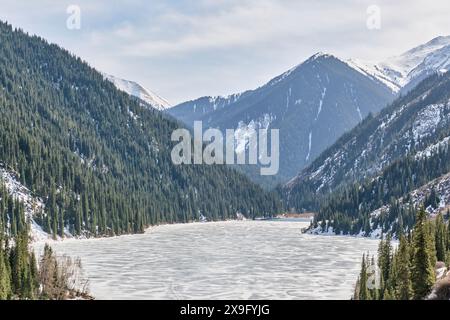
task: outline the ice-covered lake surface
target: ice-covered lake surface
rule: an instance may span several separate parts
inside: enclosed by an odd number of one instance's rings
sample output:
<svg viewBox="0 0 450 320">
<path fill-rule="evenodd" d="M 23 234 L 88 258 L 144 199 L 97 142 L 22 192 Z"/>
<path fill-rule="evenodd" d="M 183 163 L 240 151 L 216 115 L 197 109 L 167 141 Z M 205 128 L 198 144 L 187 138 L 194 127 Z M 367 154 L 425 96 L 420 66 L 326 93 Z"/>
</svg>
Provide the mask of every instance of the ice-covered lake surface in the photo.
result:
<svg viewBox="0 0 450 320">
<path fill-rule="evenodd" d="M 350 299 L 359 270 L 361 258 L 364 252 L 376 253 L 378 241 L 362 238 L 308 235 L 299 232 L 308 222 L 282 221 L 241 221 L 158 226 L 149 230 L 144 234 L 103 239 L 81 240 L 70 240 L 50 243 L 57 253 L 80 257 L 90 282 L 90 291 L 98 299 Z M 36 250 L 42 250 L 43 243 L 36 243 Z"/>
</svg>

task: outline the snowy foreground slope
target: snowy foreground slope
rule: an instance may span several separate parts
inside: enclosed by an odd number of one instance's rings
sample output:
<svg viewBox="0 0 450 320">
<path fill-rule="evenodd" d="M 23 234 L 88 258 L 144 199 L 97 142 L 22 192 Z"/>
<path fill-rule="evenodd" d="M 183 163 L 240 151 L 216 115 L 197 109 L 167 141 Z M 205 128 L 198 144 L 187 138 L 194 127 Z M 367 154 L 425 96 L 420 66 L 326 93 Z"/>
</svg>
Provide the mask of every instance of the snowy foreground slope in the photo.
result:
<svg viewBox="0 0 450 320">
<path fill-rule="evenodd" d="M 31 222 L 31 229 L 30 231 L 32 240 L 35 241 L 46 240 L 51 238 L 51 236 L 42 230 L 42 229 L 34 220 L 33 216 L 39 212 L 43 212 L 45 206 L 43 201 L 41 198 L 33 196 L 30 190 L 19 182 L 15 173 L 7 168 L 0 162 L 0 183 L 3 183 L 11 196 L 15 199 L 20 201 L 24 204 L 25 208 L 25 215 L 27 219 Z"/>
<path fill-rule="evenodd" d="M 114 84 L 116 88 L 127 93 L 132 96 L 136 97 L 140 99 L 154 108 L 161 111 L 167 109 L 171 107 L 170 103 L 156 94 L 137 83 L 132 81 L 121 79 L 108 74 L 102 73 L 105 78 Z"/>
</svg>

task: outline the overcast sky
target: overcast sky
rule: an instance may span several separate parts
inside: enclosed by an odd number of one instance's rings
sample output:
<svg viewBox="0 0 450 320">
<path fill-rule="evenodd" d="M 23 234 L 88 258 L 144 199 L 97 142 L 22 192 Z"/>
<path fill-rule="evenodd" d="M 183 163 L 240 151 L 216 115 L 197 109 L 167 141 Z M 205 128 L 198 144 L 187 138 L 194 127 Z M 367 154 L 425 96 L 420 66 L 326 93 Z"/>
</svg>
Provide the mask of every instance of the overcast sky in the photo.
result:
<svg viewBox="0 0 450 320">
<path fill-rule="evenodd" d="M 440 35 L 450 35 L 450 1 L 446 0 L 368 0 L 314 0 L 309 1 L 293 0 L 125 0 L 121 1 L 71 0 L 0 0 L 0 18 L 33 34 L 39 35 L 62 46 L 78 55 L 99 70 L 124 78 L 136 81 L 166 98 L 173 104 L 205 95 L 224 95 L 258 87 L 277 75 L 298 64 L 318 51 L 331 53 L 343 58 L 353 57 L 377 61 L 404 51 Z M 77 5 L 81 10 L 81 28 L 73 30 L 67 29 L 68 5 Z M 367 20 L 376 16 L 373 10 L 367 13 L 369 7 L 374 5 L 380 9 L 381 24 L 379 29 L 367 28 Z"/>
</svg>

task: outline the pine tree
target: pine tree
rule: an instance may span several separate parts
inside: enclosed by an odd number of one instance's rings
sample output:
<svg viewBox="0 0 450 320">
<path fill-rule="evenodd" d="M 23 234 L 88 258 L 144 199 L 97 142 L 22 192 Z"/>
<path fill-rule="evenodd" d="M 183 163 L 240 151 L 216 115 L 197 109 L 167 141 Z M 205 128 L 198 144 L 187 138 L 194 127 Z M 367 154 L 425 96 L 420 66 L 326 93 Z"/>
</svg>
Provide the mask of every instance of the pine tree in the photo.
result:
<svg viewBox="0 0 450 320">
<path fill-rule="evenodd" d="M 444 261 L 445 263 L 446 255 L 446 245 L 447 247 L 446 241 L 447 243 L 446 234 L 446 227 L 443 218 L 442 214 L 439 214 L 436 219 L 435 226 L 435 243 L 436 257 L 438 261 Z"/>
<path fill-rule="evenodd" d="M 5 251 L 3 249 L 3 244 L 1 240 L 0 241 L 0 300 L 4 300 L 9 298 L 11 295 L 11 282 L 9 270 L 7 267 L 7 260 L 5 255 L 6 255 Z"/>
<path fill-rule="evenodd" d="M 373 255 L 370 261 L 370 265 L 372 272 L 369 276 L 374 282 L 372 282 L 373 288 L 369 289 L 370 300 L 380 300 L 381 294 L 381 290 L 383 286 L 382 275 L 376 272 L 377 268 L 377 264 Z"/>
<path fill-rule="evenodd" d="M 447 251 L 449 251 L 450 253 L 450 218 L 449 213 L 450 215 L 450 209 L 447 214 L 448 218 L 447 229 Z"/>
<path fill-rule="evenodd" d="M 397 262 L 396 265 L 397 267 L 396 278 L 397 276 L 396 283 L 395 293 L 398 300 L 410 300 L 412 297 L 412 287 L 411 278 L 410 261 L 409 244 L 405 236 L 402 234 L 400 237 L 400 241 L 398 250 L 396 258 Z"/>
<path fill-rule="evenodd" d="M 20 181 L 36 195 L 45 200 L 44 212 L 34 220 L 54 236 L 64 236 L 64 226 L 80 235 L 95 236 L 139 232 L 154 223 L 192 221 L 200 210 L 209 220 L 224 219 L 240 210 L 247 218 L 255 215 L 268 216 L 281 211 L 282 206 L 277 193 L 265 191 L 241 174 L 225 166 L 175 166 L 169 157 L 173 144 L 170 138 L 172 132 L 180 128 L 180 124 L 120 91 L 90 66 L 58 47 L 47 43 L 38 37 L 31 37 L 19 30 L 13 30 L 8 24 L 0 23 L 0 162 L 18 174 Z M 6 211 L 11 233 L 14 237 L 26 223 L 11 199 L 5 201 L 3 196 L 1 202 L 17 209 Z M 139 121 L 130 121 L 130 111 L 139 116 Z"/>
<path fill-rule="evenodd" d="M 434 267 L 432 264 L 431 241 L 427 225 L 425 208 L 421 208 L 417 214 L 416 225 L 413 234 L 413 253 L 412 257 L 413 261 L 412 270 L 412 286 L 414 294 L 413 297 L 418 300 L 423 299 L 429 294 L 435 280 Z"/>
<path fill-rule="evenodd" d="M 392 249 L 393 251 L 391 240 L 391 235 L 387 235 L 386 240 L 381 240 L 379 245 L 378 256 L 378 265 L 381 270 L 381 275 L 383 283 L 381 290 L 381 297 L 383 300 L 385 290 L 389 283 L 389 278 L 391 270 L 392 264 Z"/>
<path fill-rule="evenodd" d="M 361 267 L 361 273 L 360 271 L 359 281 L 358 300 L 368 300 L 369 298 L 369 293 L 367 285 L 368 280 L 367 269 L 367 260 L 365 255 L 363 255 Z"/>
</svg>

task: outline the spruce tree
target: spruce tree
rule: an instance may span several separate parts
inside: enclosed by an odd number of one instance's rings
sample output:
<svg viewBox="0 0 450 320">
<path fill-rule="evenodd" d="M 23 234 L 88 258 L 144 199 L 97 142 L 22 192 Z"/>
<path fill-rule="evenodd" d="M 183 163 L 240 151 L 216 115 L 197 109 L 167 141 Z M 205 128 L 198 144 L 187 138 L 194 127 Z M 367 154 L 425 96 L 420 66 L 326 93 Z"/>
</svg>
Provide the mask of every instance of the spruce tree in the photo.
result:
<svg viewBox="0 0 450 320">
<path fill-rule="evenodd" d="M 4 300 L 9 298 L 11 295 L 11 281 L 10 277 L 9 268 L 7 268 L 7 262 L 6 253 L 4 249 L 3 251 L 3 244 L 1 240 L 0 241 L 0 300 Z"/>
<path fill-rule="evenodd" d="M 391 270 L 392 264 L 392 249 L 393 251 L 391 240 L 391 235 L 387 235 L 386 240 L 381 240 L 379 245 L 378 256 L 378 265 L 381 270 L 382 286 L 380 291 L 382 300 L 384 297 L 384 293 L 386 288 L 389 284 L 389 278 Z"/>
<path fill-rule="evenodd" d="M 367 285 L 368 280 L 367 269 L 367 260 L 365 255 L 363 255 L 359 280 L 358 300 L 369 300 L 369 293 Z"/>
<path fill-rule="evenodd" d="M 449 251 L 450 253 L 450 217 L 448 217 L 447 230 L 447 251 Z M 449 215 L 450 213 L 450 211 L 448 211 L 447 215 Z"/>
<path fill-rule="evenodd" d="M 446 233 L 446 227 L 443 218 L 442 214 L 439 214 L 436 219 L 435 226 L 435 241 L 436 257 L 438 261 L 442 261 L 445 262 L 446 256 L 446 248 L 447 244 Z"/>
<path fill-rule="evenodd" d="M 417 300 L 424 299 L 430 292 L 435 280 L 434 266 L 432 264 L 431 240 L 428 232 L 427 219 L 425 210 L 422 207 L 418 212 L 416 221 L 416 225 L 413 234 L 412 279 L 413 297 Z"/>
<path fill-rule="evenodd" d="M 395 292 L 397 300 L 410 300 L 412 297 L 412 287 L 411 278 L 410 261 L 409 244 L 405 236 L 402 234 L 400 237 L 400 241 L 399 246 L 396 257 L 397 262 L 396 265 L 397 272 L 396 273 L 396 283 Z"/>
</svg>

